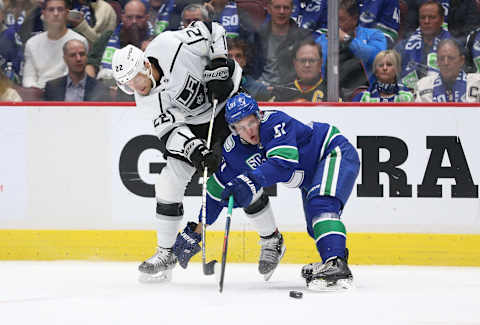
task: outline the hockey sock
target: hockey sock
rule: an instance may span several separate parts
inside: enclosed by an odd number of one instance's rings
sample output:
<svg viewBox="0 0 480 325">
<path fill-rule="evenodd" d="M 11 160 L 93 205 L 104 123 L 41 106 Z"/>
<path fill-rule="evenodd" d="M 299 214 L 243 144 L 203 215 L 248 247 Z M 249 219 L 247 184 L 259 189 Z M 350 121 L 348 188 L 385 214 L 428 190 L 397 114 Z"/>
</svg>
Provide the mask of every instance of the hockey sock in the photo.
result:
<svg viewBox="0 0 480 325">
<path fill-rule="evenodd" d="M 345 226 L 341 220 L 339 215 L 341 208 L 341 201 L 334 197 L 313 197 L 310 201 L 308 205 L 311 215 L 317 216 L 312 219 L 313 236 L 315 240 L 317 249 L 324 262 L 332 256 L 337 256 L 341 258 L 345 258 L 346 237 L 346 230 Z"/>
</svg>

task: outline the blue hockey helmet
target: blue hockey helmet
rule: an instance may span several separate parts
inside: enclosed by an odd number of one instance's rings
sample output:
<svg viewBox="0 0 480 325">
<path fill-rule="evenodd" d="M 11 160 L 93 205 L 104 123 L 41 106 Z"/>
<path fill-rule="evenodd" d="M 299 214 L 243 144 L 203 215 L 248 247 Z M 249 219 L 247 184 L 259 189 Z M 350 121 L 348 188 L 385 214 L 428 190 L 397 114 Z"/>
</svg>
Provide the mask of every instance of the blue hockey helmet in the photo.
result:
<svg viewBox="0 0 480 325">
<path fill-rule="evenodd" d="M 231 125 L 241 120 L 247 116 L 254 114 L 259 117 L 259 108 L 257 103 L 254 98 L 249 95 L 245 93 L 240 93 L 235 96 L 228 99 L 226 103 L 225 113 L 225 117 L 227 124 Z"/>
</svg>

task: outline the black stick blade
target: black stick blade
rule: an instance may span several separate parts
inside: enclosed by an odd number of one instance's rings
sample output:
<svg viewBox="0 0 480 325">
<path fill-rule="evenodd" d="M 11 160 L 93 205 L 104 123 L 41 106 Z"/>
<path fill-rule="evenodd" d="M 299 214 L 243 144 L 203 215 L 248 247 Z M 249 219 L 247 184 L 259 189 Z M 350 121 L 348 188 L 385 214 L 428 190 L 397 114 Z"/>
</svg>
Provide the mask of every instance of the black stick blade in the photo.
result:
<svg viewBox="0 0 480 325">
<path fill-rule="evenodd" d="M 203 271 L 204 275 L 213 275 L 215 272 L 215 265 L 217 262 L 217 260 L 213 260 L 205 264 L 203 264 Z"/>
</svg>

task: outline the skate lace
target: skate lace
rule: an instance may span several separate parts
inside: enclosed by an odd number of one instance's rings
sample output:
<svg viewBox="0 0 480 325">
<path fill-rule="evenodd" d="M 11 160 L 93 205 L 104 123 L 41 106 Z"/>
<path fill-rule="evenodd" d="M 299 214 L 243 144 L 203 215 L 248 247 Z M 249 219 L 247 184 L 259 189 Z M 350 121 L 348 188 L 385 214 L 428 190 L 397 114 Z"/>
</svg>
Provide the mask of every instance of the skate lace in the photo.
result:
<svg viewBox="0 0 480 325">
<path fill-rule="evenodd" d="M 273 262 L 277 262 L 278 257 L 280 252 L 280 239 L 276 237 L 272 237 L 274 238 L 267 238 L 269 239 L 261 238 L 260 241 L 261 249 L 260 256 L 260 260 L 263 261 Z"/>
<path fill-rule="evenodd" d="M 146 260 L 147 263 L 154 264 L 169 264 L 171 259 L 172 253 L 169 249 L 161 248 L 158 247 L 156 252 L 153 256 Z"/>
<path fill-rule="evenodd" d="M 320 263 L 316 263 L 312 265 L 312 273 L 315 274 L 326 272 L 334 269 L 337 267 L 334 259 L 328 261 L 324 264 Z"/>
</svg>

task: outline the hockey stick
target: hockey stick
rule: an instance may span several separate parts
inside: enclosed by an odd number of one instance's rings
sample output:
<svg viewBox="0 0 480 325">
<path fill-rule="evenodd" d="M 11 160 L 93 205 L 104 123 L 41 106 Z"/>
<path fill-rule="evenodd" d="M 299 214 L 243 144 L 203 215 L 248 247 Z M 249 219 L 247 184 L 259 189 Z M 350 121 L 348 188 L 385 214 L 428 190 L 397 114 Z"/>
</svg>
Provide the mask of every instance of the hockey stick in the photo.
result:
<svg viewBox="0 0 480 325">
<path fill-rule="evenodd" d="M 216 259 L 206 264 L 206 206 L 207 186 L 208 168 L 206 165 L 203 172 L 202 197 L 202 215 L 201 219 L 202 223 L 202 261 L 203 273 L 206 275 L 210 275 L 214 274 L 214 266 L 217 262 Z M 213 98 L 212 114 L 209 126 L 206 145 L 208 149 L 210 149 L 213 130 L 213 127 L 215 116 L 218 100 Z"/>
<path fill-rule="evenodd" d="M 222 293 L 223 289 L 224 278 L 227 255 L 228 241 L 229 236 L 231 219 L 234 202 L 234 200 L 232 194 L 229 198 L 228 208 L 227 213 L 225 229 L 223 248 L 222 254 L 222 258 L 220 275 L 219 288 L 219 292 Z"/>
</svg>

